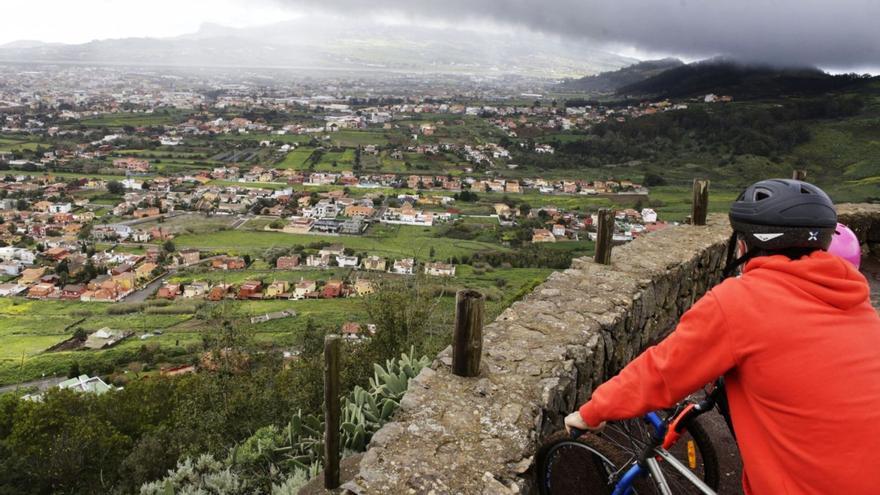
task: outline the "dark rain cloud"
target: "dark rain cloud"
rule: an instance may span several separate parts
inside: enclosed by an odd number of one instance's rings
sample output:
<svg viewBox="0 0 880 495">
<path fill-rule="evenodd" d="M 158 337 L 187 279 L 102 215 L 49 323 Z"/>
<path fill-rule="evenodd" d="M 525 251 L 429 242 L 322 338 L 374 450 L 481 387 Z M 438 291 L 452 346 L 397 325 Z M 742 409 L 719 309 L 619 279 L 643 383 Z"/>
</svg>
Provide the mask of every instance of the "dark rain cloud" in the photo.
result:
<svg viewBox="0 0 880 495">
<path fill-rule="evenodd" d="M 487 22 L 565 36 L 589 39 L 602 44 L 617 44 L 655 53 L 667 53 L 695 57 L 725 55 L 747 60 L 787 65 L 809 64 L 841 69 L 880 66 L 880 0 L 507 0 L 276 0 L 297 9 L 327 11 L 347 16 L 403 16 L 417 21 L 468 22 Z"/>
</svg>

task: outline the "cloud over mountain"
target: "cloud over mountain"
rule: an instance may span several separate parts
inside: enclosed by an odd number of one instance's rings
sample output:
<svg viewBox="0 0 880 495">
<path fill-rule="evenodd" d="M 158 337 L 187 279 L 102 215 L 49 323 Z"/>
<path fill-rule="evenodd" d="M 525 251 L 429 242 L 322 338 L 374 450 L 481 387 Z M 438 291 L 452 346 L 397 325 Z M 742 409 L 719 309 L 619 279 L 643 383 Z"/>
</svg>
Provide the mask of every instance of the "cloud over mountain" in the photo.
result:
<svg viewBox="0 0 880 495">
<path fill-rule="evenodd" d="M 374 0 L 367 2 L 360 0 L 274 0 L 295 10 L 329 11 L 346 16 L 374 15 L 380 17 L 396 16 L 423 22 L 427 21 L 488 23 L 562 35 L 571 38 L 584 38 L 605 44 L 629 46 L 642 50 L 697 57 L 724 55 L 746 60 L 788 65 L 815 65 L 842 69 L 880 66 L 880 32 L 876 21 L 880 16 L 880 2 L 873 0 L 633 0 Z"/>
</svg>

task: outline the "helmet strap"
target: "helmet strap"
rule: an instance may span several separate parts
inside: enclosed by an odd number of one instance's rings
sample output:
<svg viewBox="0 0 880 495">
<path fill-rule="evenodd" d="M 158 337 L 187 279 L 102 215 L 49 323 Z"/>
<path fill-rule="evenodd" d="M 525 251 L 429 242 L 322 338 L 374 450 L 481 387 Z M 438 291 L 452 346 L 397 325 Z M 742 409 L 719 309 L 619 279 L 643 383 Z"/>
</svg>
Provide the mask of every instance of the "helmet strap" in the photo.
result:
<svg viewBox="0 0 880 495">
<path fill-rule="evenodd" d="M 725 279 L 733 276 L 739 267 L 754 257 L 756 253 L 752 250 L 748 250 L 743 256 L 735 259 L 738 237 L 737 232 L 734 232 L 728 242 L 728 245 L 726 259 L 726 263 L 722 273 L 722 278 Z"/>
</svg>

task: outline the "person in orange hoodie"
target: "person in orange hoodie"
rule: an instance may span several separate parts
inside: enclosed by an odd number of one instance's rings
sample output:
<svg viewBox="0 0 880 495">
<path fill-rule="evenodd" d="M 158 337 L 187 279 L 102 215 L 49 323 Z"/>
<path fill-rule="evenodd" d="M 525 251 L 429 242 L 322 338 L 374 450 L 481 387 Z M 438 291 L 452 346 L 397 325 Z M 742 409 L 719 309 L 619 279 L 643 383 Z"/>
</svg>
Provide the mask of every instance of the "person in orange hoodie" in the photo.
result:
<svg viewBox="0 0 880 495">
<path fill-rule="evenodd" d="M 707 383 L 724 376 L 732 422 L 743 461 L 743 487 L 745 494 L 880 494 L 880 470 L 874 465 L 880 450 L 880 318 L 870 302 L 868 282 L 849 262 L 826 252 L 838 220 L 831 200 L 819 187 L 800 181 L 777 179 L 758 182 L 745 190 L 731 207 L 730 218 L 740 258 L 728 267 L 744 266 L 741 277 L 727 279 L 704 295 L 681 319 L 675 330 L 660 343 L 646 350 L 619 373 L 594 391 L 589 401 L 565 419 L 566 428 L 599 429 L 605 421 L 637 417 L 654 410 L 670 407 Z"/>
</svg>

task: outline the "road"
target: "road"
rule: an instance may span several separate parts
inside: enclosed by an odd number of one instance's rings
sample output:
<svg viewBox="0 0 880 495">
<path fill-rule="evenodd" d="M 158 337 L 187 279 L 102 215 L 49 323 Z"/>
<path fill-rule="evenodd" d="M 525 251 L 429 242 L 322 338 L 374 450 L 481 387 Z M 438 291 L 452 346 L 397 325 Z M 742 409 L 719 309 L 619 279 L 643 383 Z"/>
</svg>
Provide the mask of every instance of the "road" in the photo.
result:
<svg viewBox="0 0 880 495">
<path fill-rule="evenodd" d="M 45 391 L 57 385 L 68 378 L 65 377 L 52 377 L 43 379 L 12 385 L 0 387 L 0 395 L 8 392 L 12 392 L 18 389 L 22 389 L 37 388 L 40 392 Z"/>
<path fill-rule="evenodd" d="M 143 302 L 151 296 L 161 287 L 164 282 L 173 272 L 168 272 L 141 289 L 132 293 L 123 299 L 127 302 Z"/>
</svg>

